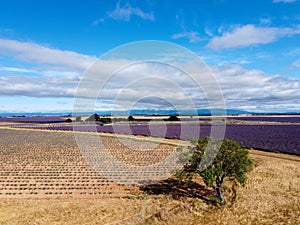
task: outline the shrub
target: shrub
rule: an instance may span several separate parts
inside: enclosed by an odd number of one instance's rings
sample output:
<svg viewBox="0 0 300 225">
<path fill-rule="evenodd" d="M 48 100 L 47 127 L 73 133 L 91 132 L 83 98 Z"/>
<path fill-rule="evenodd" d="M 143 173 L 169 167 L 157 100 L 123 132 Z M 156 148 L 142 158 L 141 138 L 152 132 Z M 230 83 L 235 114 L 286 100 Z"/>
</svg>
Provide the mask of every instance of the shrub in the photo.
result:
<svg viewBox="0 0 300 225">
<path fill-rule="evenodd" d="M 169 121 L 180 121 L 180 120 L 176 115 L 172 115 L 166 120 Z"/>
<path fill-rule="evenodd" d="M 64 121 L 69 123 L 72 122 L 72 119 L 68 118 Z"/>
</svg>

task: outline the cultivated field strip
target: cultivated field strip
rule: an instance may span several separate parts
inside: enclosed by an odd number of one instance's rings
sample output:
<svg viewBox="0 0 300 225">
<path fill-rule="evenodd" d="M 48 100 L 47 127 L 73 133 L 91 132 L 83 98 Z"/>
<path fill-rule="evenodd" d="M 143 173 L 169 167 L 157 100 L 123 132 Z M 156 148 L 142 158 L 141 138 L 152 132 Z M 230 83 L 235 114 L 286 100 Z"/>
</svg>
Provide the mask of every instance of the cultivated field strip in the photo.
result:
<svg viewBox="0 0 300 225">
<path fill-rule="evenodd" d="M 103 126 L 87 124 L 44 124 L 43 125 L 37 124 L 15 125 L 14 128 L 34 129 L 47 130 L 86 132 L 97 132 L 105 134 L 116 134 L 135 135 L 139 136 L 161 138 L 185 141 L 187 141 L 198 138 L 204 138 L 208 136 L 223 137 L 236 141 L 246 148 L 251 148 L 269 151 L 287 153 L 296 155 L 300 155 L 300 140 L 299 136 L 300 132 L 300 125 L 297 123 L 280 123 L 280 122 L 269 124 L 244 124 L 241 121 L 241 124 L 225 124 L 221 123 L 211 124 L 172 123 L 166 124 L 148 124 L 150 123 L 139 124 L 133 123 L 128 125 L 107 125 Z M 292 119 L 298 119 L 298 117 L 292 117 Z M 214 130 L 214 136 L 212 133 Z"/>
<path fill-rule="evenodd" d="M 101 197 L 122 197 L 130 195 L 139 189 L 137 187 L 120 184 L 110 181 L 93 170 L 85 161 L 79 149 L 72 133 L 50 132 L 30 131 L 22 130 L 24 131 L 5 129 L 0 129 L 0 135 L 1 139 L 0 144 L 0 198 L 70 198 L 74 197 L 78 198 Z M 144 165 L 148 163 L 155 163 L 168 155 L 175 150 L 175 146 L 165 145 L 158 145 L 152 151 L 139 154 L 122 145 L 117 138 L 101 138 L 106 147 L 113 155 L 121 160 L 125 160 L 126 163 L 133 162 L 137 165 Z M 150 143 L 131 140 L 126 140 L 131 142 L 132 146 L 138 146 L 146 148 Z"/>
</svg>

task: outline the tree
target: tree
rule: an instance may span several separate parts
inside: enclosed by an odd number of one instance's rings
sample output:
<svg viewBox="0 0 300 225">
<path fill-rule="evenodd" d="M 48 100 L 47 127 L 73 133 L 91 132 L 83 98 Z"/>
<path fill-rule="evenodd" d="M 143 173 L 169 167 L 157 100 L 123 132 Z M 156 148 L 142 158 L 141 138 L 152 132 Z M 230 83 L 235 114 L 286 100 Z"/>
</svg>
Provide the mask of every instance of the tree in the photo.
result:
<svg viewBox="0 0 300 225">
<path fill-rule="evenodd" d="M 177 172 L 177 177 L 181 180 L 186 178 L 189 180 L 191 180 L 195 174 L 199 174 L 203 179 L 204 183 L 209 187 L 213 187 L 216 192 L 218 199 L 222 202 L 224 202 L 224 199 L 222 191 L 222 186 L 225 180 L 228 179 L 240 183 L 243 187 L 246 183 L 247 178 L 246 174 L 252 170 L 253 166 L 253 161 L 249 158 L 249 154 L 248 150 L 241 146 L 236 142 L 231 140 L 225 139 L 221 140 L 217 139 L 212 139 L 208 138 L 202 139 L 198 139 L 197 144 L 191 157 L 189 161 L 185 164 L 183 168 Z"/>
<path fill-rule="evenodd" d="M 112 119 L 109 117 L 105 117 L 99 118 L 101 117 L 97 114 L 92 114 L 90 117 L 85 120 L 86 121 L 94 122 L 97 121 L 95 122 L 108 123 L 112 123 Z"/>
<path fill-rule="evenodd" d="M 86 121 L 100 121 L 100 118 L 98 114 L 92 114 L 90 117 L 85 120 Z"/>
<path fill-rule="evenodd" d="M 129 116 L 128 117 L 128 121 L 134 121 L 134 117 L 131 115 Z"/>
<path fill-rule="evenodd" d="M 72 122 L 72 119 L 68 118 L 64 121 L 69 123 Z"/>
<path fill-rule="evenodd" d="M 165 120 L 167 121 L 180 121 L 180 120 L 176 115 L 172 115 L 167 119 Z"/>
<path fill-rule="evenodd" d="M 102 117 L 101 119 L 100 117 L 98 121 L 106 124 L 108 123 L 112 123 L 112 119 L 109 117 Z"/>
</svg>

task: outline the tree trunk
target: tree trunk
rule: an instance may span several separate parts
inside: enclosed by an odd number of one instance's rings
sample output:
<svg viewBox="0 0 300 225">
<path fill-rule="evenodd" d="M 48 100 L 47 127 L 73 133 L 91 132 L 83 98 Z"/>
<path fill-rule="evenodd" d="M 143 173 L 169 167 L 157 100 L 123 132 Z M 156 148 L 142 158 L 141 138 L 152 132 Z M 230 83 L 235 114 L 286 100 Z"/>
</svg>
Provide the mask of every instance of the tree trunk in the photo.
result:
<svg viewBox="0 0 300 225">
<path fill-rule="evenodd" d="M 215 190 L 220 201 L 223 202 L 224 202 L 224 198 L 221 190 L 221 186 L 216 186 Z"/>
</svg>

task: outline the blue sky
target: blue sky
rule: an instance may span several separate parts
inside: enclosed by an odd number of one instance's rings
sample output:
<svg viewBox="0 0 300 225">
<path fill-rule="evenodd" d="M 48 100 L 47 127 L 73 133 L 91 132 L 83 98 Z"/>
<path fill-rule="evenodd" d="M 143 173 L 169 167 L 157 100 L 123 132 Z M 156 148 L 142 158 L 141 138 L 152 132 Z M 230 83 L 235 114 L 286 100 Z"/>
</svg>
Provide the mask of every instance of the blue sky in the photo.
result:
<svg viewBox="0 0 300 225">
<path fill-rule="evenodd" d="M 251 0 L 245 1 L 233 0 L 181 1 L 177 0 L 113 1 L 85 1 L 11 0 L 0 2 L 0 112 L 61 111 L 71 111 L 73 106 L 73 98 L 76 93 L 76 88 L 88 68 L 105 53 L 121 45 L 136 41 L 151 40 L 160 40 L 177 44 L 193 51 L 211 68 L 222 90 L 227 108 L 232 108 L 260 112 L 300 111 L 300 19 L 300 0 Z M 188 84 L 184 88 L 194 100 L 200 99 L 195 90 L 188 90 Z M 150 101 L 142 107 L 159 108 L 164 107 L 156 103 Z M 111 98 L 103 105 L 99 104 L 99 110 L 108 108 L 113 102 Z M 143 93 L 146 99 L 149 93 Z M 153 72 L 148 66 L 143 67 Z M 150 81 L 145 82 L 145 89 Z M 205 105 L 196 104 L 197 108 Z M 149 88 L 149 92 L 153 92 L 153 88 Z M 164 94 L 158 96 L 163 99 Z"/>
</svg>

